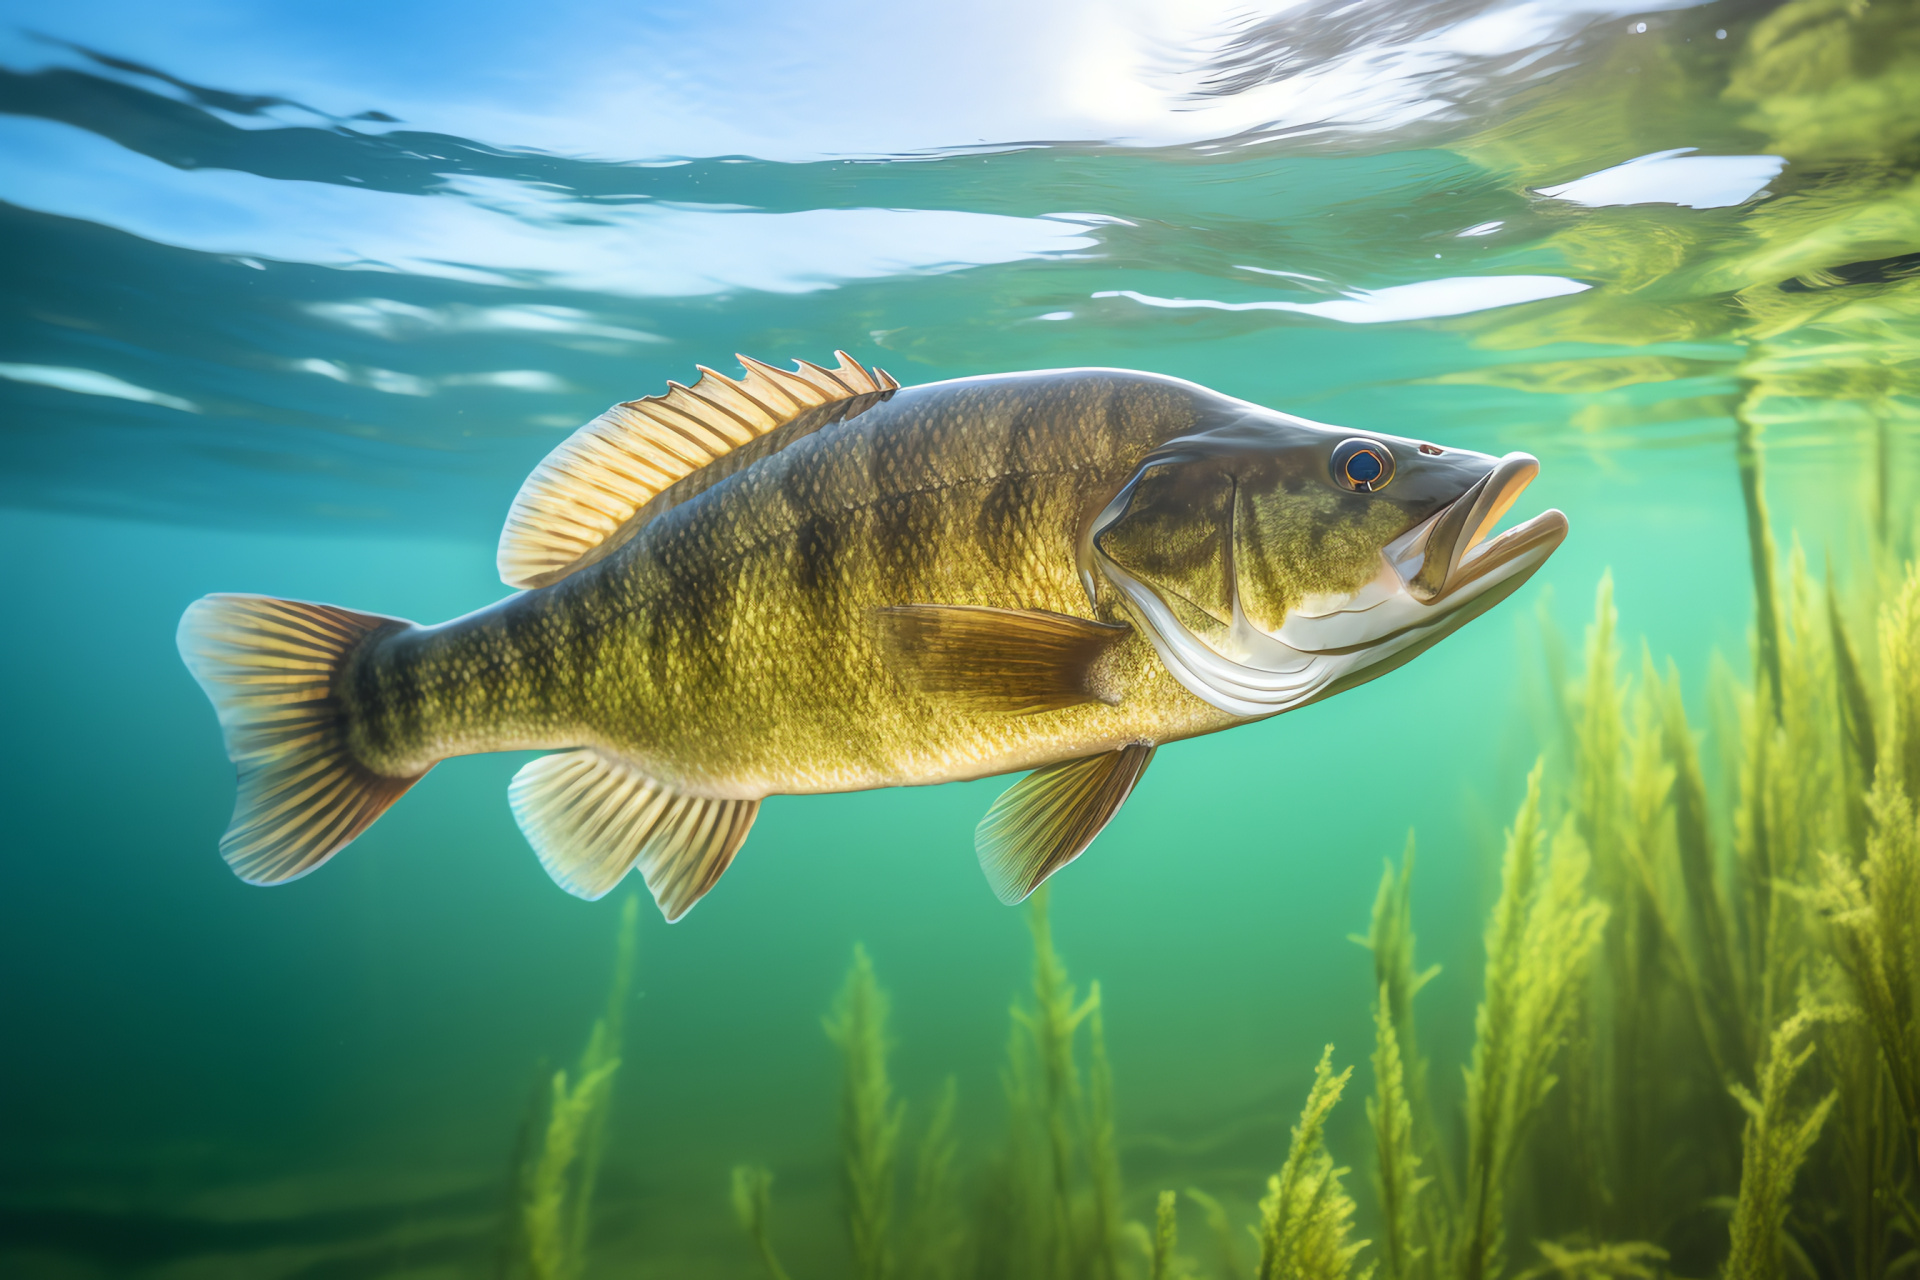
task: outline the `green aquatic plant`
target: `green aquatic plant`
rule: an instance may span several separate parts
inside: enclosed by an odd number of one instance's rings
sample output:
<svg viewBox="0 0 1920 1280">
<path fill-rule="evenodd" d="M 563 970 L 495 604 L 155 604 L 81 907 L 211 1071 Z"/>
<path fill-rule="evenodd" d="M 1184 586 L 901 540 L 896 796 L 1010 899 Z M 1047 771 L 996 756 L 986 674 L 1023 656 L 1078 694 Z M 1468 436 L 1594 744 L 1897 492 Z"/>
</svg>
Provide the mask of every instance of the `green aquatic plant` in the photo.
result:
<svg viewBox="0 0 1920 1280">
<path fill-rule="evenodd" d="M 731 1177 L 731 1201 L 737 1221 L 753 1246 L 771 1280 L 789 1280 L 788 1274 L 780 1262 L 771 1244 L 769 1227 L 772 1175 L 764 1166 L 740 1165 L 733 1169 Z"/>
<path fill-rule="evenodd" d="M 1744 999 L 1731 941 L 1734 926 L 1714 847 L 1708 789 L 1695 732 L 1687 717 L 1678 671 L 1670 661 L 1663 679 L 1648 661 L 1644 678 L 1658 709 L 1661 751 L 1673 770 L 1670 798 L 1678 906 L 1673 958 L 1689 990 L 1690 1000 L 1714 1076 L 1719 1080 L 1732 1079 L 1734 1064 L 1749 1062 L 1752 1052 L 1740 1013 Z"/>
<path fill-rule="evenodd" d="M 944 1082 L 919 1145 L 915 1161 L 911 1210 L 907 1222 L 901 1274 L 920 1280 L 949 1280 L 958 1274 L 965 1237 L 965 1226 L 960 1207 L 958 1144 L 955 1131 L 958 1095 L 957 1079 L 950 1076 Z"/>
<path fill-rule="evenodd" d="M 1742 1116 L 1728 1086 L 1755 1087 L 1777 1011 L 1828 964 L 1824 941 L 1810 926 L 1806 895 L 1824 849 L 1846 847 L 1849 771 L 1838 768 L 1846 670 L 1835 657 L 1839 610 L 1831 597 L 1821 602 L 1797 552 L 1789 562 L 1779 621 L 1780 678 L 1760 672 L 1746 687 L 1720 676 L 1715 746 L 1735 763 L 1714 797 L 1672 664 L 1664 675 L 1644 656 L 1637 680 L 1618 676 L 1610 593 L 1602 583 L 1585 675 L 1573 697 L 1577 747 L 1565 807 L 1593 851 L 1595 893 L 1611 910 L 1606 939 L 1564 1069 L 1572 1086 L 1554 1108 L 1558 1133 L 1583 1154 L 1571 1162 L 1537 1154 L 1530 1220 L 1546 1232 L 1594 1239 L 1673 1241 L 1688 1269 L 1714 1266 L 1716 1250 L 1693 1208 L 1737 1186 Z M 1848 1208 L 1832 1197 L 1817 1212 L 1831 1219 Z M 1871 1118 L 1842 1111 L 1866 1134 Z M 1722 822 L 1731 828 L 1730 857 L 1723 853 Z M 1838 1052 L 1828 1055 L 1837 1071 L 1853 1060 Z M 1829 1181 L 1810 1184 L 1824 1197 Z"/>
<path fill-rule="evenodd" d="M 1388 988 L 1383 983 L 1375 1012 L 1376 1044 L 1372 1059 L 1376 1094 L 1367 1100 L 1367 1114 L 1375 1138 L 1375 1182 L 1383 1225 L 1383 1255 L 1387 1280 L 1411 1280 L 1427 1255 L 1421 1193 L 1433 1180 L 1420 1174 L 1421 1158 L 1417 1154 L 1404 1063 L 1392 1017 Z"/>
<path fill-rule="evenodd" d="M 1121 1234 L 1121 1174 L 1115 1118 L 1113 1073 L 1107 1051 L 1100 983 L 1090 983 L 1088 1005 L 1089 1086 L 1086 1137 L 1091 1197 L 1088 1230 L 1090 1275 L 1109 1280 L 1119 1271 L 1116 1246 Z"/>
<path fill-rule="evenodd" d="M 1881 615 L 1879 635 L 1883 678 L 1886 688 L 1886 763 L 1905 796 L 1920 799 L 1920 576 L 1911 575 Z"/>
<path fill-rule="evenodd" d="M 515 1280 L 526 1273 L 528 1250 L 524 1206 L 529 1197 L 535 1143 L 544 1136 L 546 1113 L 551 1091 L 551 1079 L 547 1064 L 543 1059 L 534 1069 L 532 1082 L 511 1149 L 493 1270 L 495 1280 Z"/>
<path fill-rule="evenodd" d="M 1044 892 L 1029 906 L 1033 983 L 1013 1005 L 1002 1081 L 1008 1116 L 1004 1142 L 969 1179 L 951 1136 L 953 1084 L 932 1112 L 913 1164 L 912 1210 L 884 1231 L 895 1274 L 1025 1280 L 1160 1277 L 1344 1280 L 1379 1269 L 1389 1280 L 1651 1280 L 1655 1277 L 1905 1276 L 1920 1256 L 1920 818 L 1903 787 L 1920 713 L 1920 572 L 1880 610 L 1882 643 L 1873 669 L 1854 652 L 1838 585 L 1817 588 L 1797 553 L 1781 573 L 1780 678 L 1717 676 L 1711 736 L 1694 727 L 1674 665 L 1622 664 L 1610 582 L 1601 582 L 1582 668 L 1555 681 L 1566 744 L 1533 770 L 1501 852 L 1499 890 L 1485 921 L 1482 986 L 1462 1088 L 1444 1093 L 1428 1083 L 1419 1024 L 1432 1016 L 1417 998 L 1438 971 L 1416 961 L 1411 849 L 1384 869 L 1364 943 L 1371 952 L 1374 1036 L 1368 1099 L 1373 1203 L 1357 1205 L 1327 1145 L 1328 1119 L 1352 1076 L 1322 1054 L 1283 1163 L 1252 1207 L 1189 1187 L 1215 1242 L 1204 1264 L 1178 1256 L 1178 1196 L 1130 1198 L 1122 1173 L 1101 986 L 1079 994 L 1055 945 Z M 830 1022 L 844 1059 L 843 1153 L 848 1171 L 886 1168 L 887 1196 L 900 1184 L 901 1111 L 886 1080 L 885 996 L 860 952 Z M 735 1181 L 742 1222 L 772 1276 L 782 1275 L 766 1241 L 765 1174 Z M 1250 1229 L 1259 1254 L 1251 1271 L 1239 1255 Z M 1125 1221 L 1132 1203 L 1150 1222 Z"/>
<path fill-rule="evenodd" d="M 1840 768 L 1847 843 L 1855 859 L 1865 854 L 1867 834 L 1866 796 L 1873 783 L 1878 764 L 1878 745 L 1872 706 L 1829 564 L 1826 585 L 1828 640 L 1833 661 L 1839 736 L 1841 750 Z"/>
<path fill-rule="evenodd" d="M 1240 1256 L 1236 1231 L 1225 1208 L 1216 1197 L 1196 1187 L 1188 1187 L 1184 1193 L 1203 1211 L 1209 1231 L 1213 1234 L 1220 1261 L 1220 1275 L 1226 1280 L 1241 1280 L 1245 1273 Z"/>
<path fill-rule="evenodd" d="M 1920 1208 L 1912 1194 L 1913 1171 L 1920 1166 L 1920 828 L 1902 776 L 1908 771 L 1920 672 L 1913 648 L 1920 635 L 1920 584 L 1911 578 L 1881 616 L 1882 668 L 1887 687 L 1888 768 L 1876 769 L 1871 712 L 1862 699 L 1841 711 L 1853 777 L 1872 779 L 1861 804 L 1859 852 L 1823 852 L 1815 901 L 1828 927 L 1842 980 L 1839 994 L 1859 1016 L 1838 1024 L 1831 1045 L 1840 1092 L 1840 1167 L 1849 1188 L 1854 1265 L 1862 1274 L 1889 1269 L 1896 1259 L 1912 1260 L 1913 1241 L 1920 1238 Z"/>
<path fill-rule="evenodd" d="M 1081 1001 L 1052 940 L 1046 888 L 1029 898 L 1028 916 L 1033 945 L 1031 1004 L 1013 1006 L 1003 1086 L 1008 1112 L 1008 1134 L 986 1197 L 990 1222 L 982 1226 L 979 1274 L 1015 1277 L 1110 1279 L 1120 1273 L 1120 1174 L 1114 1124 L 1112 1075 L 1106 1055 L 1099 984 Z M 1086 1026 L 1089 1069 L 1083 1078 L 1078 1041 L 1081 1027 Z"/>
<path fill-rule="evenodd" d="M 576 1280 L 585 1270 L 592 1231 L 595 1194 L 605 1153 L 615 1080 L 621 1065 L 625 1009 L 629 999 L 637 949 L 638 899 L 630 895 L 622 904 L 607 1002 L 574 1069 L 559 1069 L 548 1079 L 540 1117 L 529 1126 L 539 1134 L 538 1146 L 525 1142 L 517 1163 L 519 1198 L 512 1237 L 519 1246 L 504 1273 L 522 1272 L 536 1280 Z"/>
<path fill-rule="evenodd" d="M 1617 1243 L 1591 1247 L 1568 1247 L 1549 1241 L 1542 1241 L 1537 1244 L 1543 1259 L 1542 1264 L 1520 1273 L 1516 1280 L 1538 1280 L 1549 1275 L 1564 1280 L 1655 1280 L 1660 1273 L 1658 1269 L 1669 1257 L 1666 1251 L 1655 1245 L 1642 1242 Z"/>
<path fill-rule="evenodd" d="M 1001 1092 L 1007 1115 L 1005 1138 L 985 1175 L 978 1222 L 978 1246 L 974 1254 L 975 1275 L 984 1280 L 999 1276 L 1019 1278 L 1044 1276 L 1051 1259 L 1050 1231 L 1055 1219 L 1051 1203 L 1051 1180 L 1043 1166 L 1029 1039 L 1017 1000 L 1010 1008 L 1008 1036 L 1000 1076 Z"/>
<path fill-rule="evenodd" d="M 534 1165 L 523 1210 L 530 1268 L 537 1280 L 570 1280 L 583 1270 L 586 1244 L 581 1207 L 590 1203 L 592 1136 L 606 1111 L 613 1079 L 621 1063 L 616 1056 L 585 1063 L 571 1083 L 565 1069 L 555 1072 L 543 1145 Z"/>
<path fill-rule="evenodd" d="M 1527 793 L 1507 838 L 1500 892 L 1487 928 L 1484 994 L 1476 1015 L 1476 1038 L 1466 1079 L 1467 1157 L 1455 1265 L 1460 1280 L 1491 1280 L 1502 1273 L 1505 1242 L 1504 1209 L 1509 1180 L 1529 1124 L 1557 1080 L 1551 1066 L 1564 1045 L 1578 1005 L 1579 988 L 1607 920 L 1608 907 L 1588 894 L 1586 880 L 1589 860 L 1584 843 L 1569 820 L 1550 841 L 1542 834 L 1540 769 L 1529 774 Z"/>
<path fill-rule="evenodd" d="M 1581 1048 L 1564 1063 L 1568 1086 L 1550 1121 L 1580 1153 L 1573 1178 L 1566 1168 L 1539 1168 L 1536 1190 L 1544 1220 L 1599 1240 L 1666 1233 L 1674 1209 L 1712 1194 L 1732 1168 L 1727 1153 L 1737 1134 L 1737 1118 L 1724 1093 L 1725 1081 L 1744 1075 L 1751 1063 L 1730 939 L 1736 932 L 1714 847 L 1711 803 L 1696 741 L 1672 666 L 1664 677 L 1645 652 L 1636 678 L 1621 674 L 1611 578 L 1602 577 L 1588 638 L 1586 670 L 1571 698 L 1575 745 L 1565 810 L 1592 855 L 1594 893 L 1610 912 L 1596 969 L 1583 991 L 1571 1037 Z"/>
<path fill-rule="evenodd" d="M 1777 690 L 1764 674 L 1721 704 L 1718 749 L 1738 762 L 1716 803 L 1674 678 L 1644 662 L 1637 692 L 1621 682 L 1616 696 L 1630 719 L 1617 761 L 1632 838 L 1612 848 L 1596 840 L 1594 860 L 1623 859 L 1596 883 L 1616 913 L 1636 899 L 1655 936 L 1652 967 L 1625 967 L 1603 964 L 1586 1034 L 1597 1060 L 1590 1074 L 1607 1083 L 1608 1063 L 1641 1063 L 1592 1109 L 1593 1132 L 1609 1141 L 1608 1198 L 1587 1218 L 1530 1205 L 1539 1223 L 1676 1241 L 1695 1267 L 1756 1274 L 1783 1266 L 1881 1277 L 1914 1262 L 1916 1143 L 1902 1100 L 1902 1070 L 1920 1039 L 1900 969 L 1920 905 L 1905 851 L 1912 820 L 1895 778 L 1901 708 L 1919 705 L 1910 683 L 1918 641 L 1910 584 L 1881 609 L 1880 698 L 1868 694 L 1870 673 L 1854 649 L 1836 582 L 1817 590 L 1798 552 L 1789 557 L 1780 617 L 1781 672 Z M 1720 1262 L 1684 1208 L 1741 1188 L 1740 1246 Z M 1716 854 L 1715 808 L 1731 815 L 1731 857 Z M 1642 1108 L 1641 1155 L 1623 1159 L 1634 1116 L 1620 1101 Z M 1644 1056 L 1632 1059 L 1620 1047 L 1637 1033 Z M 1791 1022 L 1792 1010 L 1818 1006 L 1824 1013 Z M 1656 733 L 1663 770 L 1646 743 Z M 1553 1161 L 1534 1162 L 1551 1182 Z M 1789 1236 L 1765 1222 L 1793 1223 Z M 1778 1038 L 1784 1023 L 1800 1038 Z"/>
<path fill-rule="evenodd" d="M 1046 1171 L 1052 1192 L 1046 1215 L 1050 1245 L 1045 1254 L 1051 1261 L 1053 1275 L 1066 1276 L 1079 1270 L 1081 1243 L 1074 1213 L 1074 1194 L 1078 1180 L 1077 1140 L 1081 1126 L 1082 1087 L 1074 1047 L 1074 1034 L 1093 1009 L 1093 1001 L 1076 1006 L 1076 992 L 1052 943 L 1047 893 L 1035 894 L 1028 915 L 1034 946 L 1033 1006 L 1017 1016 L 1030 1036 L 1035 1089 L 1029 1097 L 1045 1139 Z"/>
<path fill-rule="evenodd" d="M 865 947 L 855 946 L 853 962 L 834 1009 L 823 1025 L 843 1056 L 841 1112 L 841 1177 L 852 1271 L 855 1280 L 887 1280 L 894 1268 L 892 1235 L 897 1152 L 904 1107 L 894 1101 L 886 1063 L 888 1000 L 880 989 Z"/>
<path fill-rule="evenodd" d="M 1159 1193 L 1156 1204 L 1155 1225 L 1150 1247 L 1150 1280 L 1175 1280 L 1175 1252 L 1178 1240 L 1177 1209 L 1177 1193 L 1170 1190 L 1164 1190 Z"/>
<path fill-rule="evenodd" d="M 1777 556 L 1765 494 L 1764 464 L 1755 394 L 1751 393 L 1735 409 L 1735 456 L 1746 519 L 1750 571 L 1753 577 L 1758 660 L 1768 691 L 1777 696 L 1769 704 L 1777 709 L 1782 676 L 1777 592 L 1774 578 Z"/>
<path fill-rule="evenodd" d="M 1814 1023 L 1813 1013 L 1803 1010 L 1787 1018 L 1774 1032 L 1759 1073 L 1759 1095 L 1735 1084 L 1734 1093 L 1749 1116 L 1743 1140 L 1743 1159 L 1739 1193 L 1730 1227 L 1731 1246 L 1724 1273 L 1731 1280 L 1778 1280 L 1786 1274 L 1784 1257 L 1790 1243 L 1784 1234 L 1794 1183 L 1836 1099 L 1831 1092 L 1810 1107 L 1796 1108 L 1790 1095 L 1797 1078 L 1815 1051 L 1812 1044 L 1798 1044 Z"/>
<path fill-rule="evenodd" d="M 1353 1272 L 1354 1259 L 1370 1242 L 1350 1239 L 1355 1205 L 1341 1184 L 1347 1169 L 1336 1166 L 1324 1143 L 1325 1124 L 1352 1074 L 1351 1066 L 1336 1075 L 1331 1068 L 1333 1046 L 1328 1045 L 1316 1066 L 1313 1083 L 1294 1130 L 1283 1169 L 1269 1178 L 1266 1195 L 1260 1200 L 1258 1280 L 1346 1280 Z M 1362 1280 L 1373 1272 L 1371 1265 L 1361 1272 Z"/>
<path fill-rule="evenodd" d="M 896 1207 L 906 1106 L 895 1098 L 887 1060 L 891 1047 L 887 1027 L 890 1003 L 864 946 L 855 946 L 852 963 L 822 1027 L 842 1057 L 838 1160 L 843 1224 L 852 1276 L 868 1280 L 900 1275 L 936 1280 L 959 1274 L 967 1243 L 959 1207 L 958 1148 L 955 1133 L 957 1082 L 949 1077 L 936 1099 L 915 1152 L 909 1208 L 904 1224 L 897 1220 Z M 768 1226 L 772 1176 L 763 1166 L 739 1165 L 732 1172 L 731 1196 L 735 1217 L 767 1272 L 776 1280 L 786 1280 L 786 1273 L 773 1250 Z"/>
<path fill-rule="evenodd" d="M 1434 1113 L 1428 1094 L 1428 1064 L 1418 1051 L 1413 1006 L 1414 998 L 1441 972 L 1438 964 L 1421 970 L 1416 963 L 1416 939 L 1412 924 L 1412 877 L 1415 861 L 1415 843 L 1410 833 L 1399 867 L 1387 864 L 1376 895 L 1366 938 L 1357 938 L 1373 955 L 1374 981 L 1380 992 L 1377 1013 L 1386 1017 L 1393 1034 L 1415 1146 L 1406 1153 L 1439 1166 L 1446 1203 L 1453 1204 L 1458 1196 L 1446 1165 L 1434 1157 Z"/>
<path fill-rule="evenodd" d="M 1431 1238 L 1436 1230 L 1428 1202 L 1420 1195 L 1436 1180 L 1421 1167 L 1437 1169 L 1444 1182 L 1442 1214 L 1458 1202 L 1448 1162 L 1439 1157 L 1427 1091 L 1427 1065 L 1415 1048 L 1414 998 L 1440 971 L 1437 965 L 1420 971 L 1415 960 L 1411 883 L 1416 849 L 1411 835 L 1398 869 L 1388 863 L 1376 894 L 1368 935 L 1360 941 L 1372 952 L 1378 995 L 1375 1005 L 1374 1092 L 1366 1107 L 1375 1147 L 1374 1182 L 1382 1219 L 1383 1263 L 1388 1280 L 1407 1280 L 1430 1272 Z"/>
<path fill-rule="evenodd" d="M 1910 1185 L 1916 1134 L 1906 1102 L 1911 1093 L 1915 1031 L 1910 1003 L 1901 1000 L 1912 973 L 1901 974 L 1900 946 L 1888 947 L 1885 934 L 1912 931 L 1898 922 L 1899 899 L 1912 893 L 1910 813 L 1876 814 L 1884 825 L 1870 837 L 1871 882 L 1842 855 L 1825 854 L 1822 879 L 1813 896 L 1831 933 L 1839 964 L 1828 985 L 1839 1014 L 1827 1025 L 1823 1045 L 1828 1076 L 1836 1095 L 1833 1148 L 1828 1162 L 1845 1216 L 1846 1250 L 1855 1275 L 1881 1275 L 1911 1250 L 1919 1220 Z M 1879 892 L 1905 881 L 1905 891 Z"/>
<path fill-rule="evenodd" d="M 1817 898 L 1835 935 L 1837 957 L 1849 980 L 1848 988 L 1876 1042 L 1911 1148 L 1920 1153 L 1920 822 L 1898 783 L 1884 780 L 1869 797 L 1871 826 L 1865 863 L 1857 869 L 1840 855 L 1827 854 Z"/>
</svg>

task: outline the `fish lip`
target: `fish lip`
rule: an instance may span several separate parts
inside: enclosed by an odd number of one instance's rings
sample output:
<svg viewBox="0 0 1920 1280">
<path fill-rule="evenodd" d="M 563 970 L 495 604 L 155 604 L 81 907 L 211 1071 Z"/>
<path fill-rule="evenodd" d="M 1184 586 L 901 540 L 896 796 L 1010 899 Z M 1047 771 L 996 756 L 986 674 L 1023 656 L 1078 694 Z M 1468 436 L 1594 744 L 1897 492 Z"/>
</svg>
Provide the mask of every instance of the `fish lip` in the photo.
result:
<svg viewBox="0 0 1920 1280">
<path fill-rule="evenodd" d="M 1537 568 L 1565 537 L 1569 526 L 1563 512 L 1548 510 L 1488 541 L 1486 536 L 1541 470 L 1536 457 L 1515 451 L 1499 459 L 1491 470 L 1457 499 L 1387 547 L 1386 556 L 1409 595 L 1424 605 L 1437 605 L 1491 576 L 1504 577 L 1525 567 Z"/>
<path fill-rule="evenodd" d="M 1570 523 L 1563 512 L 1551 508 L 1503 532 L 1497 537 L 1468 551 L 1454 574 L 1449 577 L 1441 600 L 1490 576 L 1507 577 L 1511 572 L 1532 571 L 1557 549 L 1568 533 Z"/>
<path fill-rule="evenodd" d="M 1089 541 L 1089 557 L 1117 589 L 1129 619 L 1148 637 L 1168 674 L 1195 697 L 1239 721 L 1262 718 L 1314 702 L 1400 666 L 1515 592 L 1559 546 L 1569 528 L 1564 513 L 1550 509 L 1488 541 L 1487 534 L 1539 469 L 1536 459 L 1513 453 L 1497 461 L 1458 498 L 1381 549 L 1381 573 L 1363 588 L 1379 597 L 1317 615 L 1290 615 L 1277 635 L 1259 629 L 1242 613 L 1236 587 L 1233 624 L 1225 647 L 1186 628 L 1160 592 L 1135 579 Z M 1433 569 L 1418 593 L 1413 585 L 1431 565 Z M 1116 498 L 1102 516 L 1108 519 L 1122 500 Z"/>
</svg>

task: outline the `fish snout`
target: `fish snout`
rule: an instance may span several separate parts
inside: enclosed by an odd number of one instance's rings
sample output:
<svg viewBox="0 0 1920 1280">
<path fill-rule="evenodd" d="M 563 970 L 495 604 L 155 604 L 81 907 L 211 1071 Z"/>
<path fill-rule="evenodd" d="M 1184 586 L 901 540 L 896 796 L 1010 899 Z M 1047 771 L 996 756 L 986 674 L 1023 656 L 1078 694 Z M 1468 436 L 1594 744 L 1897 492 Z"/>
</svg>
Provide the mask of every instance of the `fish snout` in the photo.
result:
<svg viewBox="0 0 1920 1280">
<path fill-rule="evenodd" d="M 1569 529 L 1565 515 L 1551 509 L 1487 541 L 1489 533 L 1540 471 L 1538 459 L 1526 453 L 1512 452 L 1501 458 L 1456 500 L 1385 548 L 1387 559 L 1401 578 L 1409 594 L 1424 604 L 1433 604 L 1500 570 L 1532 572 L 1557 548 Z"/>
</svg>

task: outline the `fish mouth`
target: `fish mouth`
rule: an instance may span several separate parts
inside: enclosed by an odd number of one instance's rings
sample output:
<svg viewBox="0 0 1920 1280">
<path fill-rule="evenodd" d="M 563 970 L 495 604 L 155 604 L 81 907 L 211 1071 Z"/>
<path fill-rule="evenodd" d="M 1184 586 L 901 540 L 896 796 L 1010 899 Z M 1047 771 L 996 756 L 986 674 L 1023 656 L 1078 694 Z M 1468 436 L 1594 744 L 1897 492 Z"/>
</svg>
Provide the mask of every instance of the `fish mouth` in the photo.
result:
<svg viewBox="0 0 1920 1280">
<path fill-rule="evenodd" d="M 1436 606 L 1469 592 L 1475 595 L 1516 575 L 1531 575 L 1563 541 L 1569 528 L 1565 514 L 1552 508 L 1487 540 L 1487 536 L 1541 470 L 1537 458 L 1516 451 L 1503 456 L 1489 472 L 1452 503 L 1387 546 L 1383 555 L 1409 596 L 1425 605 Z"/>
<path fill-rule="evenodd" d="M 1187 628 L 1155 591 L 1102 555 L 1100 565 L 1122 594 L 1171 675 L 1196 696 L 1234 717 L 1259 718 L 1317 701 L 1399 667 L 1515 592 L 1562 543 L 1569 527 L 1563 513 L 1551 509 L 1490 539 L 1489 533 L 1540 469 L 1536 459 L 1516 452 L 1505 457 L 1457 499 L 1383 548 L 1380 570 L 1372 580 L 1348 595 L 1291 612 L 1277 634 L 1259 629 L 1243 612 L 1236 590 L 1232 623 L 1226 635 L 1205 641 Z"/>
</svg>

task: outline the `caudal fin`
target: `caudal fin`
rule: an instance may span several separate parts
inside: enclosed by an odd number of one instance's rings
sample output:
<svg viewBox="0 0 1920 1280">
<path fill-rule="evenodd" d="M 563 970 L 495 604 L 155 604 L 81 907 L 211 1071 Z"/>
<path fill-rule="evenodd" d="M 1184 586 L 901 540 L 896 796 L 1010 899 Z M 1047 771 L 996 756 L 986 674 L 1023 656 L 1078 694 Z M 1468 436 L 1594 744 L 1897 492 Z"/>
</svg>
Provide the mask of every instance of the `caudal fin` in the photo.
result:
<svg viewBox="0 0 1920 1280">
<path fill-rule="evenodd" d="M 188 607 L 179 624 L 176 641 L 183 660 L 213 704 L 223 729 L 227 754 L 238 769 L 238 794 L 232 819 L 219 847 L 227 862 L 242 879 L 252 884 L 277 884 L 303 876 L 354 839 L 421 776 L 391 777 L 370 771 L 353 757 L 347 740 L 348 716 L 335 688 L 342 667 L 369 634 L 408 625 L 402 620 L 324 605 L 250 595 L 224 594 L 205 597 Z"/>
</svg>

